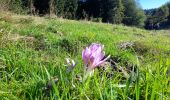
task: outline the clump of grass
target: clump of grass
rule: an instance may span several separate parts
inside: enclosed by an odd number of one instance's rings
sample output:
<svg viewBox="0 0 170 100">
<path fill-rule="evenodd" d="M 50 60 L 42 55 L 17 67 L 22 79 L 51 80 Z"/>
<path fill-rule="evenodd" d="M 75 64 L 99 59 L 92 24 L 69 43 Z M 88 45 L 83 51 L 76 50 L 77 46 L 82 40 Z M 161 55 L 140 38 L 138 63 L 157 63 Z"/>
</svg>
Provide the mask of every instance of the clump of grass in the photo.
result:
<svg viewBox="0 0 170 100">
<path fill-rule="evenodd" d="M 57 23 L 50 23 L 46 29 L 47 32 L 58 33 L 59 30 L 58 29 Z"/>
<path fill-rule="evenodd" d="M 18 23 L 23 24 L 31 24 L 33 21 L 33 19 L 31 18 L 20 18 Z"/>
<path fill-rule="evenodd" d="M 71 53 L 72 54 L 76 54 L 79 50 L 78 46 L 79 44 L 77 43 L 80 43 L 76 41 L 72 41 L 68 39 L 64 38 L 65 39 L 59 40 L 58 45 L 59 46 L 64 50 L 67 52 Z"/>
<path fill-rule="evenodd" d="M 79 41 L 85 44 L 90 44 L 92 42 L 88 36 L 83 35 L 78 37 L 78 41 Z"/>
<path fill-rule="evenodd" d="M 44 50 L 48 47 L 47 46 L 45 39 L 43 35 L 39 35 L 41 36 L 36 36 L 35 39 L 33 47 L 36 49 L 34 50 Z"/>
<path fill-rule="evenodd" d="M 143 42 L 136 42 L 138 41 L 134 42 L 134 44 L 133 48 L 135 51 L 136 52 L 142 55 L 143 54 L 147 54 L 145 53 L 149 52 L 150 48 L 148 45 L 141 43 Z"/>
</svg>

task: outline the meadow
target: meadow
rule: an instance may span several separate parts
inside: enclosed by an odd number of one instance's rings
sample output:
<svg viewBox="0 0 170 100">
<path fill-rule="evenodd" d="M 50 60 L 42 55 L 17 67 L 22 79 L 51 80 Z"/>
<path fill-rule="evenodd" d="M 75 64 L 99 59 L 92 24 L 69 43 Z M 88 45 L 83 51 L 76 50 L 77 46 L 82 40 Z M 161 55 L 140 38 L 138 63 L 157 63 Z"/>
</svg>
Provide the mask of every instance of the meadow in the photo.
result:
<svg viewBox="0 0 170 100">
<path fill-rule="evenodd" d="M 54 100 L 52 99 L 61 100 L 79 99 L 82 100 L 122 100 L 169 100 L 170 98 L 170 37 L 169 30 L 153 31 L 149 31 L 133 27 L 129 27 L 122 25 L 117 25 L 98 23 L 87 21 L 80 21 L 68 20 L 60 18 L 54 18 L 30 16 L 18 15 L 11 13 L 5 13 L 1 12 L 0 15 L 0 98 L 3 100 Z M 105 56 L 111 55 L 110 56 L 105 67 L 99 67 L 94 70 L 94 75 L 83 81 L 84 73 L 84 64 L 82 58 L 82 51 L 92 43 L 99 43 L 104 45 Z M 76 63 L 76 67 L 69 72 L 68 69 L 66 58 L 73 59 Z"/>
</svg>

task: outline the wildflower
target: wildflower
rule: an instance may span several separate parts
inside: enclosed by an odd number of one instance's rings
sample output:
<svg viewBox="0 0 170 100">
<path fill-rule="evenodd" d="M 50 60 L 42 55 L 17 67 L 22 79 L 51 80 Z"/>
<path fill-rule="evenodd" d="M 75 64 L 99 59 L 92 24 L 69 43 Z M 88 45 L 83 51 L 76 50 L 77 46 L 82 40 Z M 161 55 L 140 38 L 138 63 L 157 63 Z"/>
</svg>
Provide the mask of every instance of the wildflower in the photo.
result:
<svg viewBox="0 0 170 100">
<path fill-rule="evenodd" d="M 74 60 L 69 58 L 65 58 L 67 65 L 66 66 L 68 67 L 67 71 L 70 71 L 74 69 L 74 68 L 77 64 L 77 62 L 76 64 Z"/>
<path fill-rule="evenodd" d="M 110 56 L 110 55 L 106 58 L 104 59 L 105 54 L 103 50 L 104 47 L 105 46 L 100 44 L 94 43 L 92 44 L 88 47 L 82 51 L 82 56 L 84 63 L 87 67 L 88 72 L 89 71 L 92 71 L 97 67 L 104 63 Z"/>
</svg>

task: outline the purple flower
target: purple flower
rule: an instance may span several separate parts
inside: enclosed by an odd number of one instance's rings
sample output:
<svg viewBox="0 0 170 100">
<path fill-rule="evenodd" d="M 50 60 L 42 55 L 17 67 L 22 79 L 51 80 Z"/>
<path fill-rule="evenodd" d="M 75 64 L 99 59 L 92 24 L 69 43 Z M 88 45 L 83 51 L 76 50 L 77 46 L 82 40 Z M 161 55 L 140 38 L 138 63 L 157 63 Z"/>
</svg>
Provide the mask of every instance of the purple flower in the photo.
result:
<svg viewBox="0 0 170 100">
<path fill-rule="evenodd" d="M 104 63 L 110 56 L 110 55 L 106 58 L 104 59 L 105 54 L 103 50 L 104 46 L 104 45 L 99 44 L 95 43 L 92 43 L 90 46 L 85 48 L 82 52 L 82 57 L 85 64 L 88 68 L 88 70 L 92 70 L 97 67 Z"/>
</svg>

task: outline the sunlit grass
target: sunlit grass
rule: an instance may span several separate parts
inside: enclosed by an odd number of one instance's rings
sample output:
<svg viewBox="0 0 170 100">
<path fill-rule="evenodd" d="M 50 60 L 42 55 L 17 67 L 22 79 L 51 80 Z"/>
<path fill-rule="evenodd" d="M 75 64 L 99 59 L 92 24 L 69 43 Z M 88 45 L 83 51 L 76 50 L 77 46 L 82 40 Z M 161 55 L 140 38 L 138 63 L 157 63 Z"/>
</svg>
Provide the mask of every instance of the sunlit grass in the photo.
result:
<svg viewBox="0 0 170 100">
<path fill-rule="evenodd" d="M 64 100 L 71 99 L 97 99 L 102 100 L 129 99 L 144 100 L 142 99 L 150 100 L 161 99 L 166 100 L 170 99 L 170 76 L 169 78 L 170 70 L 170 38 L 167 33 L 156 31 L 157 32 L 152 32 L 141 29 L 119 25 L 115 25 L 99 23 L 95 23 L 84 21 L 79 21 L 59 19 L 51 19 L 27 16 L 11 15 L 8 17 L 3 17 L 10 15 L 2 13 L 0 21 L 0 74 L 0 98 L 5 99 L 22 99 L 64 99 Z M 105 45 L 104 51 L 106 51 L 106 55 L 111 55 L 112 59 L 117 63 L 117 67 L 125 69 L 122 71 L 108 66 L 108 70 L 96 69 L 93 76 L 84 81 L 82 79 L 84 74 L 83 71 L 83 62 L 81 56 L 82 50 L 92 43 L 100 43 Z M 65 61 L 68 57 L 75 60 L 78 63 L 74 70 L 68 73 Z M 121 50 L 120 45 L 125 42 L 131 42 L 135 44 L 133 47 L 122 49 Z M 128 77 L 125 75 L 127 71 Z M 57 82 L 53 82 L 56 78 Z M 48 83 L 52 86 L 50 88 Z"/>
</svg>

